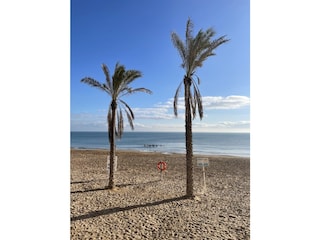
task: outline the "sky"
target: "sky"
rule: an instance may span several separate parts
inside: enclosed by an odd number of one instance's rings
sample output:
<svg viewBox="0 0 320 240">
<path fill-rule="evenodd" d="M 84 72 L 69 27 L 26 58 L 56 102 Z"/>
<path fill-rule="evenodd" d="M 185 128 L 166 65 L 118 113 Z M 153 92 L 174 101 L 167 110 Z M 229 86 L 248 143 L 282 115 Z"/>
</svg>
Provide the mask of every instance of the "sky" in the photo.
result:
<svg viewBox="0 0 320 240">
<path fill-rule="evenodd" d="M 104 92 L 79 81 L 85 77 L 91 77 L 102 83 L 106 81 L 101 67 L 102 63 L 106 64 L 112 75 L 116 62 L 122 63 L 127 69 L 133 69 L 141 71 L 143 76 L 135 81 L 131 86 L 149 88 L 154 94 L 137 93 L 124 99 L 132 109 L 135 115 L 135 131 L 184 131 L 184 109 L 183 98 L 181 98 L 178 117 L 174 117 L 172 100 L 176 90 L 184 75 L 184 71 L 181 67 L 181 59 L 171 40 L 171 33 L 176 32 L 183 41 L 188 17 L 194 22 L 193 36 L 201 29 L 205 30 L 212 27 L 216 33 L 213 39 L 226 35 L 230 41 L 220 46 L 214 51 L 216 55 L 208 58 L 202 67 L 197 69 L 196 73 L 201 80 L 199 87 L 202 97 L 204 108 L 204 116 L 202 120 L 197 117 L 193 122 L 193 132 L 250 132 L 250 2 L 246 0 L 239 1 L 235 0 L 219 1 L 213 0 L 173 0 L 153 1 L 141 0 L 137 1 L 125 0 L 116 1 L 86 0 L 71 0 L 71 131 L 107 131 L 106 118 L 110 97 Z M 125 131 L 132 131 L 125 119 Z"/>
</svg>

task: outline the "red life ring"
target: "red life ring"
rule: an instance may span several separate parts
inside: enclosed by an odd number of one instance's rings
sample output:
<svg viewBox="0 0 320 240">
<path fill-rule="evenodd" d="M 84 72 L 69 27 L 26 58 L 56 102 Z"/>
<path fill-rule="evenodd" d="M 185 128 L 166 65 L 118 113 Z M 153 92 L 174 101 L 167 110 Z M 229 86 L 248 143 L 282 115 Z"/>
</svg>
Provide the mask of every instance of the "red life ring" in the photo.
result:
<svg viewBox="0 0 320 240">
<path fill-rule="evenodd" d="M 158 161 L 157 168 L 161 171 L 163 171 L 167 169 L 167 165 L 166 162 L 160 161 L 159 163 Z"/>
</svg>

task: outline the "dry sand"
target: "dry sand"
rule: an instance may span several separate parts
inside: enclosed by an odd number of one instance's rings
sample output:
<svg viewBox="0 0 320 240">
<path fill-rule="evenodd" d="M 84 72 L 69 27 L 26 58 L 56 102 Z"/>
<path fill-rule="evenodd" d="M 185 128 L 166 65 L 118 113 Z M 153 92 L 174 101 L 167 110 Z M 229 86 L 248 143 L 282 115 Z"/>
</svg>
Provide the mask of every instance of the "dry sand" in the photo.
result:
<svg viewBox="0 0 320 240">
<path fill-rule="evenodd" d="M 209 165 L 206 169 L 206 190 L 204 190 L 202 168 L 196 167 L 196 160 L 198 156 L 194 156 L 194 189 L 196 197 L 194 200 L 184 198 L 186 187 L 185 154 L 170 154 L 118 151 L 118 169 L 115 175 L 116 190 L 105 190 L 108 181 L 106 167 L 106 162 L 108 151 L 100 150 L 71 150 L 71 239 L 220 239 L 250 239 L 250 159 L 246 158 L 226 156 L 207 156 L 209 160 Z M 158 161 L 166 161 L 169 167 L 161 179 L 157 166 Z"/>
</svg>

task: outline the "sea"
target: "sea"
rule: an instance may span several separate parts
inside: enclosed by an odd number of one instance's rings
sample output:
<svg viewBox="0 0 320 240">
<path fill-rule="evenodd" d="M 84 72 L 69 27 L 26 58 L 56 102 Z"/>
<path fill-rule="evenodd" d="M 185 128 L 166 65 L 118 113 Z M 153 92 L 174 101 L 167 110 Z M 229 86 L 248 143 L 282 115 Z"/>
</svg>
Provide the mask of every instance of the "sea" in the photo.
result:
<svg viewBox="0 0 320 240">
<path fill-rule="evenodd" d="M 122 138 L 116 140 L 116 149 L 123 150 L 133 150 L 145 152 L 159 152 L 164 154 L 175 153 L 185 153 L 185 132 L 139 132 L 131 131 L 129 132 L 124 132 Z M 225 155 L 245 157 L 250 157 L 250 133 L 213 133 L 193 132 L 193 153 L 201 155 Z M 108 132 L 71 132 L 71 148 L 76 149 L 105 149 L 109 150 Z"/>
</svg>

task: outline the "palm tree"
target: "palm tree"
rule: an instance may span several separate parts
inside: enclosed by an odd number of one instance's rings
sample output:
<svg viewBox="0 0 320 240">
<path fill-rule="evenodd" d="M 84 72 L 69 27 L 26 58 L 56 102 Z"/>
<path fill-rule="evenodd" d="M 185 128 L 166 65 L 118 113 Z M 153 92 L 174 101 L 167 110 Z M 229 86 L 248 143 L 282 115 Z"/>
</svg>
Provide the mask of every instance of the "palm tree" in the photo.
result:
<svg viewBox="0 0 320 240">
<path fill-rule="evenodd" d="M 112 77 L 111 79 L 108 67 L 104 64 L 102 64 L 102 69 L 105 75 L 106 79 L 106 83 L 101 83 L 92 78 L 88 77 L 83 78 L 81 81 L 99 89 L 105 92 L 112 97 L 110 103 L 107 117 L 108 121 L 108 132 L 110 147 L 110 166 L 109 181 L 108 188 L 112 189 L 115 187 L 114 180 L 114 163 L 116 147 L 115 146 L 115 137 L 121 138 L 123 133 L 124 127 L 124 121 L 123 112 L 125 112 L 132 131 L 134 128 L 133 122 L 134 118 L 134 114 L 132 110 L 126 102 L 121 99 L 124 96 L 132 94 L 138 92 L 152 93 L 149 89 L 143 88 L 133 88 L 129 86 L 133 81 L 142 76 L 142 72 L 135 70 L 126 70 L 124 66 L 117 63 Z"/>
<path fill-rule="evenodd" d="M 175 32 L 171 33 L 171 37 L 173 44 L 178 51 L 182 60 L 181 66 L 185 70 L 185 74 L 183 80 L 179 85 L 174 96 L 174 105 L 173 103 L 175 117 L 178 115 L 177 107 L 178 103 L 179 94 L 183 82 L 184 86 L 185 116 L 185 128 L 186 150 L 186 171 L 187 175 L 186 184 L 186 196 L 192 198 L 194 197 L 193 188 L 193 157 L 192 134 L 192 121 L 196 116 L 197 110 L 201 120 L 203 117 L 203 109 L 201 96 L 195 77 L 196 77 L 200 85 L 200 79 L 195 74 L 196 69 L 202 66 L 204 61 L 209 57 L 216 54 L 212 51 L 216 48 L 229 40 L 223 36 L 211 41 L 211 38 L 215 35 L 215 31 L 211 28 L 205 31 L 200 30 L 195 37 L 192 36 L 193 24 L 189 17 L 186 26 L 186 31 L 185 35 L 186 39 L 184 43 Z"/>
</svg>

